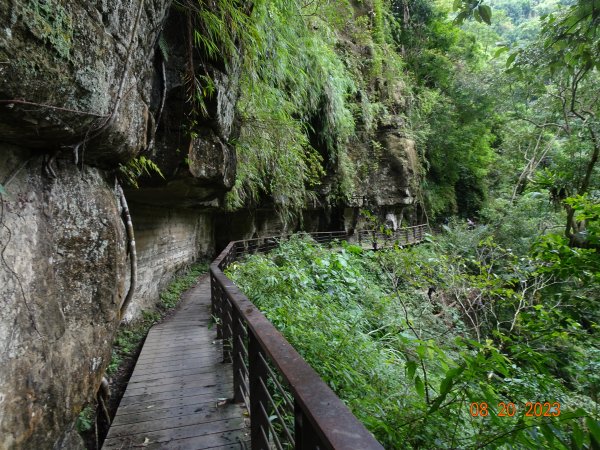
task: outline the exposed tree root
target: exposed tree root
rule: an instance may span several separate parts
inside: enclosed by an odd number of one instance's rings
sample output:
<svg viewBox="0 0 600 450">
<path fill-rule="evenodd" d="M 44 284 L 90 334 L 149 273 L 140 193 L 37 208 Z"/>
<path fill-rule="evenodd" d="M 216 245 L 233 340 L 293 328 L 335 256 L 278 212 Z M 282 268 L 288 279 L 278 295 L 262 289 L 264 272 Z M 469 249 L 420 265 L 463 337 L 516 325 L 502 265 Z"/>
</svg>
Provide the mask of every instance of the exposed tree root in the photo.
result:
<svg viewBox="0 0 600 450">
<path fill-rule="evenodd" d="M 128 240 L 128 246 L 130 261 L 131 273 L 129 290 L 124 300 L 119 308 L 119 319 L 121 319 L 126 311 L 129 304 L 133 296 L 137 282 L 137 257 L 133 225 L 127 202 L 121 186 L 117 180 L 116 185 L 117 192 L 121 205 L 123 218 L 125 223 Z"/>
</svg>

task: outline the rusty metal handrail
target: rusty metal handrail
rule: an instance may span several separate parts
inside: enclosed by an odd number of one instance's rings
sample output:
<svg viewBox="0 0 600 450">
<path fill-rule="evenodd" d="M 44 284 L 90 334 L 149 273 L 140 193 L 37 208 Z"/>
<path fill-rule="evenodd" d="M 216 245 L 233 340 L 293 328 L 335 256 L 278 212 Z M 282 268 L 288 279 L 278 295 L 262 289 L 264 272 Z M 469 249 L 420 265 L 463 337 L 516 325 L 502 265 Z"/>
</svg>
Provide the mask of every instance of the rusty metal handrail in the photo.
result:
<svg viewBox="0 0 600 450">
<path fill-rule="evenodd" d="M 276 410 L 277 416 L 281 418 L 280 412 L 267 388 L 267 384 L 276 384 L 281 390 L 280 381 L 287 386 L 293 398 L 293 407 L 294 435 L 281 423 L 291 445 L 297 449 L 347 449 L 382 450 L 382 446 L 283 336 L 260 311 L 223 272 L 227 266 L 244 254 L 269 251 L 279 245 L 279 240 L 288 239 L 288 235 L 230 242 L 210 266 L 212 312 L 217 321 L 217 337 L 223 339 L 224 361 L 233 363 L 234 402 L 245 402 L 251 417 L 251 446 L 252 450 L 283 449 L 271 420 L 270 411 Z M 351 237 L 345 232 L 309 233 L 317 242 L 326 243 L 335 240 L 347 240 Z M 415 227 L 418 231 L 410 230 L 412 243 L 423 238 L 424 228 Z M 274 371 L 281 379 L 273 378 Z"/>
</svg>

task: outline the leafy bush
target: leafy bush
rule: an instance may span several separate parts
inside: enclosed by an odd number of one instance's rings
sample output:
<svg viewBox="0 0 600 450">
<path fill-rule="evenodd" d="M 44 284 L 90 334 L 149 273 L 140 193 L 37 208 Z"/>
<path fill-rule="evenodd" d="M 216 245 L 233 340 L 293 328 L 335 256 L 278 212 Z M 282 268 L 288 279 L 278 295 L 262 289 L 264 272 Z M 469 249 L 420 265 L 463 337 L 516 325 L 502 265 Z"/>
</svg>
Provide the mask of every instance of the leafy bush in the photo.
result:
<svg viewBox="0 0 600 450">
<path fill-rule="evenodd" d="M 587 418 L 595 408 L 593 401 L 584 391 L 567 386 L 541 348 L 528 346 L 535 337 L 533 314 L 540 310 L 538 293 L 545 285 L 534 285 L 530 259 L 523 260 L 499 246 L 490 238 L 464 240 L 465 230 L 449 228 L 447 237 L 438 242 L 401 250 L 370 252 L 345 244 L 339 249 L 325 249 L 308 240 L 292 239 L 267 255 L 254 255 L 229 267 L 228 274 L 266 315 L 386 448 L 569 448 L 590 445 L 597 419 Z M 577 343 L 560 337 L 562 332 L 551 316 L 546 316 L 558 334 L 551 345 L 588 372 L 594 369 L 576 354 Z M 561 417 L 525 417 L 526 402 L 560 402 Z M 472 403 L 488 403 L 490 415 L 484 417 L 473 417 L 470 410 Z M 515 404 L 519 412 L 512 417 L 498 417 L 500 402 Z M 594 382 L 594 376 L 576 381 L 584 386 Z M 425 294 L 431 285 L 438 290 L 430 298 Z M 561 316 L 559 312 L 548 308 L 547 313 Z"/>
</svg>

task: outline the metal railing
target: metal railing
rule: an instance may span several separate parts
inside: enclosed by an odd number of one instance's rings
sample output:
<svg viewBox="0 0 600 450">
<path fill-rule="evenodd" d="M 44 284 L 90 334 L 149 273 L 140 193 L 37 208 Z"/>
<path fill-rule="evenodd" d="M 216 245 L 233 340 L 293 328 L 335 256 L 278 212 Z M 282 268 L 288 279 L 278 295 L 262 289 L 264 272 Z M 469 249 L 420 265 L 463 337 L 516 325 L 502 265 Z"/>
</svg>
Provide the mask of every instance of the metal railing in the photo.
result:
<svg viewBox="0 0 600 450">
<path fill-rule="evenodd" d="M 244 402 L 250 414 L 251 450 L 290 449 L 358 449 L 365 450 L 384 449 L 381 445 L 320 377 L 271 323 L 223 272 L 227 266 L 245 254 L 273 250 L 285 236 L 232 241 L 210 266 L 212 306 L 212 312 L 217 322 L 217 339 L 223 339 L 223 360 L 232 364 L 233 374 L 234 402 Z M 324 244 L 339 240 L 348 240 L 351 236 L 344 232 L 309 233 L 315 241 Z M 410 230 L 410 243 L 415 243 L 423 234 Z"/>
<path fill-rule="evenodd" d="M 407 246 L 417 244 L 423 241 L 428 230 L 428 224 L 422 224 L 410 227 L 400 228 L 394 231 L 390 230 L 383 231 L 377 230 L 360 230 L 356 232 L 359 245 L 370 244 L 374 250 L 391 247 L 395 245 L 400 246 Z"/>
</svg>

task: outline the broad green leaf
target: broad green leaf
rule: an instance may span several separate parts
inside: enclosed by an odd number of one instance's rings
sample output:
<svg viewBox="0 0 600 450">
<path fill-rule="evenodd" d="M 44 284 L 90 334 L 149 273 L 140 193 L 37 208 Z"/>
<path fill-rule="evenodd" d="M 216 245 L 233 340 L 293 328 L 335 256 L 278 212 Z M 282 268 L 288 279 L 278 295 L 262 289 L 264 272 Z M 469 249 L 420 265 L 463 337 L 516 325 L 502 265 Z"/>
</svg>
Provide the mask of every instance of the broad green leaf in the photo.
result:
<svg viewBox="0 0 600 450">
<path fill-rule="evenodd" d="M 515 60 L 518 54 L 517 52 L 512 52 L 508 57 L 506 61 L 506 67 L 510 67 Z"/>
<path fill-rule="evenodd" d="M 416 371 L 417 365 L 415 361 L 407 361 L 405 368 L 407 377 L 409 379 L 413 379 Z"/>
<path fill-rule="evenodd" d="M 416 376 L 415 381 L 415 388 L 417 392 L 421 397 L 425 398 L 425 389 L 424 384 L 420 377 L 421 376 Z"/>
<path fill-rule="evenodd" d="M 460 367 L 452 368 L 446 372 L 446 377 L 441 381 L 440 386 L 440 395 L 444 395 L 448 393 L 451 389 L 454 383 L 454 379 L 458 376 L 464 371 L 466 366 L 462 366 Z"/>
<path fill-rule="evenodd" d="M 544 423 L 540 426 L 542 433 L 548 442 L 548 443 L 552 443 L 554 442 L 556 437 L 554 432 L 551 428 L 547 423 Z"/>
<path fill-rule="evenodd" d="M 488 5 L 480 4 L 478 7 L 478 11 L 479 15 L 483 21 L 489 25 L 491 25 L 491 21 L 492 13 L 491 7 Z"/>
<path fill-rule="evenodd" d="M 584 440 L 584 433 L 581 427 L 577 421 L 573 421 L 572 426 L 572 447 L 578 450 L 582 449 L 583 448 Z"/>
<path fill-rule="evenodd" d="M 498 48 L 494 54 L 494 58 L 496 58 L 503 54 L 504 53 L 510 50 L 508 46 L 502 46 Z"/>
<path fill-rule="evenodd" d="M 587 426 L 589 430 L 592 444 L 592 448 L 600 448 L 600 422 L 592 417 L 588 416 L 585 420 Z"/>
</svg>

